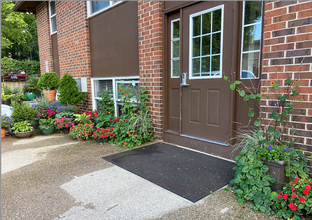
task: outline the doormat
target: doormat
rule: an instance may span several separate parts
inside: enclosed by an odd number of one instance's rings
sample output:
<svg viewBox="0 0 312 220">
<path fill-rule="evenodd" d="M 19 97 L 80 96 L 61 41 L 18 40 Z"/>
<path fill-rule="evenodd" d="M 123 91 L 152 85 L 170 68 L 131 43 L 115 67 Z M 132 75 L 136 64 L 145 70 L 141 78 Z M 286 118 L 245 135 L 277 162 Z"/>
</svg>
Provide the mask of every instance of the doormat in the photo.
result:
<svg viewBox="0 0 312 220">
<path fill-rule="evenodd" d="M 235 163 L 217 158 L 164 143 L 158 143 L 101 158 L 123 168 L 158 185 L 191 201 L 195 202 L 224 186 L 227 185 L 230 180 L 234 178 L 234 172 L 233 168 Z"/>
</svg>

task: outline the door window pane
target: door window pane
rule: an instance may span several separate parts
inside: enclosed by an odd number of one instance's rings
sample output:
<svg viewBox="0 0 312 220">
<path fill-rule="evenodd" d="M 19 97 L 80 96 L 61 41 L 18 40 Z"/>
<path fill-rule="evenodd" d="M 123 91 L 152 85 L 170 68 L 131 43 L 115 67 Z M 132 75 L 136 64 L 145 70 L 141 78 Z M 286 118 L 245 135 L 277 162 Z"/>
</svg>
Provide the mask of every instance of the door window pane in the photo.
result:
<svg viewBox="0 0 312 220">
<path fill-rule="evenodd" d="M 57 31 L 56 22 L 56 16 L 55 16 L 51 18 L 51 23 L 52 33 L 56 32 Z"/>
<path fill-rule="evenodd" d="M 241 59 L 241 79 L 247 79 L 258 78 L 260 73 L 260 68 L 259 70 L 260 62 L 261 36 L 262 20 L 262 1 L 244 1 L 244 6 L 243 4 L 244 9 L 243 26 L 242 52 Z"/>
<path fill-rule="evenodd" d="M 221 16 L 221 8 L 220 10 L 214 11 L 213 14 L 213 32 L 220 31 L 221 29 L 221 21 L 222 23 Z"/>
<path fill-rule="evenodd" d="M 179 40 L 180 32 L 180 23 L 179 19 L 177 19 L 171 21 L 171 35 L 170 33 L 171 39 L 171 63 L 170 61 L 171 68 L 170 66 L 171 72 L 171 78 L 178 78 L 180 73 L 180 61 L 179 63 L 180 55 L 180 38 Z"/>
<path fill-rule="evenodd" d="M 110 1 L 91 1 L 92 7 L 91 6 L 92 10 L 92 13 L 94 13 L 101 10 L 102 9 L 103 9 L 109 6 L 110 5 Z"/>
<path fill-rule="evenodd" d="M 51 16 L 55 14 L 55 3 L 56 2 L 52 1 L 50 3 L 50 10 Z"/>
<path fill-rule="evenodd" d="M 201 34 L 201 16 L 197 16 L 199 17 L 194 17 L 193 20 L 193 36 L 197 36 Z"/>
<path fill-rule="evenodd" d="M 221 60 L 222 30 L 223 27 L 222 22 L 223 5 L 212 9 L 201 12 L 194 14 L 194 17 L 191 16 L 192 21 L 194 21 L 189 24 L 192 25 L 190 29 L 193 36 L 191 37 L 190 42 L 190 49 L 191 47 L 190 56 L 190 78 L 198 78 L 202 77 L 206 78 L 210 77 L 213 78 L 217 77 L 221 77 Z M 213 73 L 210 71 L 214 71 Z"/>
</svg>

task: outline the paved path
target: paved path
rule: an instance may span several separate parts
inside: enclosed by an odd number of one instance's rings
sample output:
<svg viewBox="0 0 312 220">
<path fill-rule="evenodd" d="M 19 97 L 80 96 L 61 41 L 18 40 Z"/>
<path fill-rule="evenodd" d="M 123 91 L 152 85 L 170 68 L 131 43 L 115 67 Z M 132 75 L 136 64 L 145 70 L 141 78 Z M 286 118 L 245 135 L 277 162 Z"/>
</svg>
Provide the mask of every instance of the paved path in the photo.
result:
<svg viewBox="0 0 312 220">
<path fill-rule="evenodd" d="M 96 143 L 77 142 L 67 135 L 55 134 L 51 136 L 37 136 L 26 139 L 20 139 L 13 137 L 6 137 L 1 143 L 2 160 L 1 219 L 25 219 L 29 220 L 48 219 L 170 219 L 276 219 L 249 209 L 247 204 L 240 205 L 236 202 L 235 197 L 232 193 L 226 192 L 222 189 L 196 203 L 191 202 L 119 167 L 113 165 L 100 158 L 124 150 L 116 146 L 106 145 L 102 146 Z"/>
</svg>

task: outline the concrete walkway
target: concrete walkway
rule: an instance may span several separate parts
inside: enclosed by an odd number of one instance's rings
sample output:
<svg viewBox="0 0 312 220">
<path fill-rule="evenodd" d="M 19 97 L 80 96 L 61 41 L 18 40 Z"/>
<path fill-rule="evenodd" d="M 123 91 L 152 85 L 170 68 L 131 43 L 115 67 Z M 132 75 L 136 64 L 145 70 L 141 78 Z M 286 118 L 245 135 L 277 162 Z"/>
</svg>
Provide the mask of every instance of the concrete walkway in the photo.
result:
<svg viewBox="0 0 312 220">
<path fill-rule="evenodd" d="M 267 216 L 260 212 L 256 212 L 248 208 L 249 204 L 238 204 L 235 199 L 235 195 L 222 189 L 196 203 L 191 202 L 119 167 L 113 165 L 102 159 L 101 157 L 125 150 L 117 146 L 106 145 L 102 146 L 97 143 L 77 142 L 67 135 L 55 134 L 51 136 L 37 136 L 25 139 L 20 139 L 13 137 L 7 137 L 1 141 L 2 163 L 1 177 L 2 181 L 1 194 L 1 219 L 25 219 L 29 220 L 36 219 L 146 219 L 276 219 L 272 216 Z"/>
</svg>

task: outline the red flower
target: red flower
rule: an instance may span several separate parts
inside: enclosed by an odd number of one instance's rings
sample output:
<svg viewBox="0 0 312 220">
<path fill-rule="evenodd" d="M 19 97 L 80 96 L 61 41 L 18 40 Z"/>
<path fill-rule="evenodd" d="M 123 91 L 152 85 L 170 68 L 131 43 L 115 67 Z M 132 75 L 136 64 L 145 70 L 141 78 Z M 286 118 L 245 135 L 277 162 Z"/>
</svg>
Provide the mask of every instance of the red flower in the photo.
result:
<svg viewBox="0 0 312 220">
<path fill-rule="evenodd" d="M 288 206 L 291 208 L 294 206 L 293 202 L 292 204 L 291 202 Z"/>
<path fill-rule="evenodd" d="M 298 209 L 296 207 L 298 206 L 294 205 L 293 204 L 292 210 L 295 211 Z"/>
<path fill-rule="evenodd" d="M 304 190 L 303 193 L 303 194 L 308 195 L 309 193 L 309 191 L 308 190 Z"/>
<path fill-rule="evenodd" d="M 278 196 L 278 198 L 279 200 L 282 196 L 280 193 Z"/>
<path fill-rule="evenodd" d="M 119 89 L 119 92 L 123 91 L 121 90 L 123 89 Z"/>
<path fill-rule="evenodd" d="M 287 200 L 288 196 L 287 194 L 284 194 L 283 199 Z"/>
<path fill-rule="evenodd" d="M 311 190 L 311 187 L 308 185 L 306 185 L 305 188 L 307 190 Z"/>
<path fill-rule="evenodd" d="M 292 194 L 291 196 L 294 198 L 298 197 L 297 196 L 297 194 Z"/>
<path fill-rule="evenodd" d="M 305 200 L 304 196 L 303 198 L 302 196 L 299 200 L 300 202 L 304 202 Z"/>
<path fill-rule="evenodd" d="M 104 138 L 103 134 L 101 137 L 100 135 L 100 138 Z"/>
<path fill-rule="evenodd" d="M 109 122 L 112 122 L 110 119 Z"/>
<path fill-rule="evenodd" d="M 115 122 L 115 119 L 113 119 L 113 122 Z"/>
<path fill-rule="evenodd" d="M 293 187 L 290 189 L 293 191 L 296 189 Z"/>
</svg>

